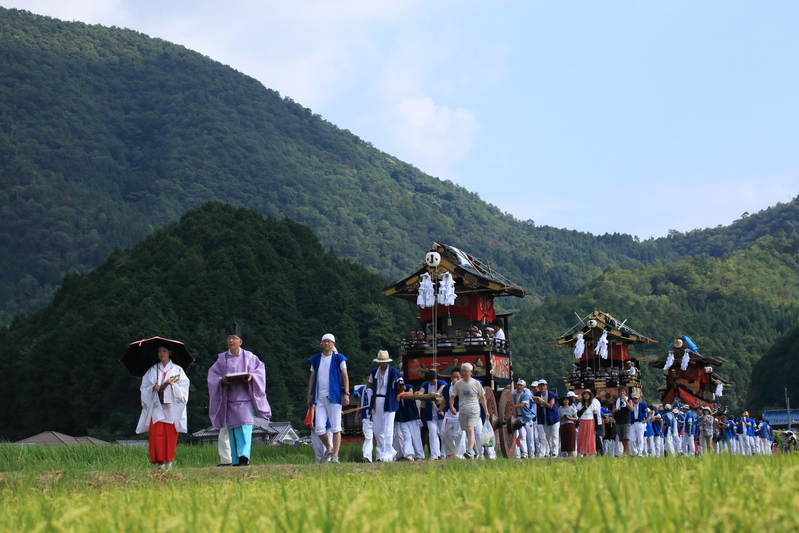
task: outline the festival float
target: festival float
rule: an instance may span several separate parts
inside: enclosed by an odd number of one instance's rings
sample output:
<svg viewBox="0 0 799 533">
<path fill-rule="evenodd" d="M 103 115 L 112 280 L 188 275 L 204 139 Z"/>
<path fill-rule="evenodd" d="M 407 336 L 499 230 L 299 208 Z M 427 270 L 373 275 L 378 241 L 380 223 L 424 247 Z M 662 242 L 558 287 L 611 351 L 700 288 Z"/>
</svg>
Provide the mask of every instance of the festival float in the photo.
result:
<svg viewBox="0 0 799 533">
<path fill-rule="evenodd" d="M 583 390 L 594 389 L 599 400 L 614 400 L 618 397 L 620 388 L 626 388 L 629 394 L 642 393 L 641 384 L 640 361 L 631 357 L 629 351 L 630 345 L 654 344 L 658 342 L 645 336 L 630 328 L 626 320 L 620 321 L 608 313 L 594 309 L 592 313 L 582 319 L 578 314 L 579 322 L 550 345 L 572 349 L 574 359 L 571 374 L 563 378 L 568 390 L 575 392 L 579 396 Z"/>
<path fill-rule="evenodd" d="M 399 340 L 399 353 L 404 381 L 416 388 L 422 384 L 426 370 L 435 370 L 441 380 L 448 381 L 452 370 L 467 362 L 474 366 L 473 378 L 481 382 L 485 388 L 490 419 L 495 428 L 496 441 L 505 457 L 513 457 L 515 452 L 514 430 L 518 428 L 511 394 L 512 384 L 511 346 L 508 320 L 512 314 L 496 312 L 494 298 L 503 297 L 523 298 L 529 293 L 469 254 L 453 246 L 434 242 L 431 250 L 413 272 L 383 291 L 386 296 L 401 298 L 420 307 L 418 327 L 411 331 L 408 338 Z"/>
<path fill-rule="evenodd" d="M 723 394 L 724 388 L 732 386 L 714 371 L 714 367 L 718 367 L 729 361 L 723 358 L 704 356 L 699 353 L 696 345 L 688 336 L 682 336 L 669 345 L 669 351 L 667 355 L 648 363 L 651 367 L 661 369 L 665 372 L 666 383 L 657 389 L 661 396 L 661 402 L 665 404 L 686 404 L 695 409 L 704 407 L 708 407 L 714 412 L 720 407 L 719 399 Z"/>
</svg>

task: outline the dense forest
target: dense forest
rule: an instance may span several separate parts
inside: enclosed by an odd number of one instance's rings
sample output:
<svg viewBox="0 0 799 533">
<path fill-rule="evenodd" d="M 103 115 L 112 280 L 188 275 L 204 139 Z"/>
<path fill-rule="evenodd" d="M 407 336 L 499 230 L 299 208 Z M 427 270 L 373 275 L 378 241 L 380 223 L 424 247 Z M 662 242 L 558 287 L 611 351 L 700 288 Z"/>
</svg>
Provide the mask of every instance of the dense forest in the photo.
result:
<svg viewBox="0 0 799 533">
<path fill-rule="evenodd" d="M 776 341 L 759 361 L 755 365 L 752 371 L 751 384 L 748 394 L 747 405 L 757 412 L 773 408 L 786 409 L 785 392 L 786 388 L 793 403 L 792 411 L 799 400 L 797 385 L 799 381 L 799 323 L 793 329 Z"/>
<path fill-rule="evenodd" d="M 132 434 L 139 413 L 139 379 L 131 378 L 119 361 L 129 342 L 158 335 L 184 341 L 197 361 L 187 372 L 192 382 L 189 405 L 189 429 L 194 432 L 211 424 L 202 412 L 207 405 L 206 371 L 225 348 L 226 325 L 236 320 L 243 326 L 243 346 L 260 356 L 266 365 L 269 399 L 276 419 L 302 423 L 308 376 L 308 358 L 318 352 L 322 333 L 335 333 L 339 350 L 350 358 L 349 369 L 354 382 L 370 367 L 378 349 L 394 350 L 400 329 L 413 320 L 413 311 L 404 301 L 382 297 L 383 278 L 350 261 L 342 260 L 323 248 L 308 227 L 286 220 L 266 219 L 256 211 L 210 202 L 151 235 L 134 248 L 115 251 L 104 263 L 87 275 L 69 274 L 49 305 L 29 316 L 17 315 L 12 325 L 0 330 L 0 439 L 18 439 L 46 430 L 107 438 Z"/>
<path fill-rule="evenodd" d="M 21 11 L 0 8 L 0 325 L 18 311 L 32 312 L 46 304 L 66 273 L 87 273 L 118 248 L 132 246 L 156 229 L 211 199 L 251 208 L 279 219 L 287 217 L 311 227 L 325 246 L 391 280 L 402 276 L 421 259 L 433 239 L 465 248 L 530 290 L 533 304 L 552 294 L 569 294 L 609 266 L 628 268 L 705 253 L 713 257 L 744 247 L 763 234 L 796 236 L 797 216 L 794 202 L 741 218 L 730 227 L 694 231 L 643 242 L 630 235 L 595 235 L 537 225 L 532 221 L 520 221 L 481 200 L 478 193 L 432 177 L 378 149 L 247 76 L 188 49 L 129 30 L 62 21 Z M 536 194 L 534 184 L 517 194 Z"/>
<path fill-rule="evenodd" d="M 748 406 L 749 381 L 754 367 L 770 368 L 769 378 L 754 381 L 760 392 L 770 388 L 770 378 L 781 373 L 789 351 L 784 350 L 778 365 L 771 364 L 779 358 L 760 360 L 770 346 L 799 321 L 799 240 L 763 237 L 747 249 L 714 258 L 705 255 L 677 262 L 627 270 L 610 268 L 572 295 L 548 298 L 538 309 L 521 311 L 514 319 L 512 331 L 515 371 L 525 377 L 544 377 L 562 387 L 562 379 L 571 369 L 571 352 L 545 344 L 561 336 L 579 321 L 575 313 L 584 317 L 596 307 L 623 321 L 643 335 L 658 340 L 659 344 L 636 347 L 632 352 L 648 361 L 664 356 L 670 343 L 681 335 L 686 335 L 696 342 L 702 355 L 722 357 L 731 361 L 716 370 L 719 374 L 734 383 L 733 388 L 726 390 L 721 403 L 734 408 Z M 646 401 L 659 400 L 656 390 L 664 381 L 660 372 L 642 364 Z"/>
</svg>

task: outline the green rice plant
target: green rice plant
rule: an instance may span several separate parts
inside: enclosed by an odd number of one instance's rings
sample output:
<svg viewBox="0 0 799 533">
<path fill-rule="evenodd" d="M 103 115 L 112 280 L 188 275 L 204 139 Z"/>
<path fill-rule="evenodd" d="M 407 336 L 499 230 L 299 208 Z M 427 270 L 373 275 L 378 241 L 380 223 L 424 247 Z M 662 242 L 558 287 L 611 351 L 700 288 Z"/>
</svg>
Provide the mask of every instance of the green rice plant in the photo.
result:
<svg viewBox="0 0 799 533">
<path fill-rule="evenodd" d="M 556 532 L 597 531 L 649 532 L 714 531 L 799 531 L 799 460 L 796 456 L 752 457 L 711 456 L 706 458 L 620 459 L 591 458 L 579 459 L 416 462 L 412 463 L 316 465 L 271 463 L 247 468 L 181 468 L 168 472 L 145 468 L 111 471 L 54 473 L 8 472 L 0 476 L 0 531 L 342 531 L 513 531 L 526 530 Z"/>
</svg>

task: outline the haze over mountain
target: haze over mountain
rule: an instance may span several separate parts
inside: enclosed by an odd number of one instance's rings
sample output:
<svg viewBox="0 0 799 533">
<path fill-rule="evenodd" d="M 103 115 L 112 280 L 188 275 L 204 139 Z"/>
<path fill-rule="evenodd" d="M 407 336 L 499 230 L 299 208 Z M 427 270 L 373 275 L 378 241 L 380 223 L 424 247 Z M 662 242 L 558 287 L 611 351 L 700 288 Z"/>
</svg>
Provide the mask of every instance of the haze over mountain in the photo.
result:
<svg viewBox="0 0 799 533">
<path fill-rule="evenodd" d="M 730 227 L 691 232 L 645 242 L 620 234 L 599 236 L 535 225 L 533 221 L 519 221 L 480 200 L 479 194 L 431 177 L 385 153 L 245 75 L 183 47 L 127 30 L 60 21 L 22 11 L 0 9 L 0 314 L 0 323 L 10 321 L 10 313 L 35 310 L 44 305 L 66 272 L 87 272 L 102 262 L 115 248 L 134 245 L 155 229 L 208 200 L 221 200 L 310 225 L 324 245 L 390 279 L 398 278 L 418 262 L 434 239 L 463 247 L 526 287 L 537 301 L 547 294 L 568 294 L 612 264 L 625 269 L 658 260 L 669 261 L 705 252 L 715 256 L 743 247 L 760 235 L 783 230 L 788 237 L 796 234 L 796 209 L 793 202 L 738 221 Z M 599 204 L 608 209 L 623 208 L 624 202 L 643 200 L 597 189 Z M 535 183 L 511 194 L 535 194 Z M 502 176 L 486 176 L 486 187 L 495 186 Z"/>
</svg>

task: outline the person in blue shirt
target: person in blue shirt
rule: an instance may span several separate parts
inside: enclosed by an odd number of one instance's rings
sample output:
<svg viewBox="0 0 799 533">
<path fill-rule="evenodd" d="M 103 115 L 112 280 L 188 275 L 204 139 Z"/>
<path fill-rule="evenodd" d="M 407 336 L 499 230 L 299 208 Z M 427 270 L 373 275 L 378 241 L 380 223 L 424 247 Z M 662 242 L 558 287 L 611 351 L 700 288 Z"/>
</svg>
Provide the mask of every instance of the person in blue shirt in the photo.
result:
<svg viewBox="0 0 799 533">
<path fill-rule="evenodd" d="M 371 369 L 368 382 L 373 393 L 372 398 L 373 427 L 377 450 L 377 456 L 376 461 L 383 462 L 392 462 L 396 454 L 393 448 L 394 420 L 399 404 L 395 390 L 396 381 L 401 379 L 401 373 L 395 368 L 388 365 L 392 360 L 386 350 L 380 350 L 377 357 L 373 361 L 378 363 L 378 367 Z"/>
<path fill-rule="evenodd" d="M 662 416 L 663 427 L 662 437 L 663 435 L 664 454 L 674 458 L 675 454 L 675 442 L 674 435 L 678 433 L 678 410 L 676 409 L 672 410 L 671 404 L 665 404 L 664 407 L 665 412 Z"/>
<path fill-rule="evenodd" d="M 315 431 L 327 449 L 326 461 L 337 463 L 341 440 L 342 425 L 341 420 L 342 405 L 349 405 L 349 381 L 346 364 L 347 358 L 336 349 L 334 336 L 330 333 L 323 335 L 321 342 L 322 351 L 310 358 L 310 374 L 308 386 L 307 405 L 315 405 Z M 327 439 L 327 422 L 333 435 L 332 443 Z"/>
<path fill-rule="evenodd" d="M 644 457 L 646 455 L 645 450 L 645 442 L 644 440 L 646 428 L 646 423 L 648 415 L 648 407 L 641 401 L 641 397 L 639 393 L 635 392 L 631 394 L 631 401 L 627 406 L 630 412 L 630 447 L 632 456 Z"/>
<path fill-rule="evenodd" d="M 538 391 L 533 393 L 533 400 L 537 405 L 536 418 L 539 432 L 543 430 L 543 439 L 539 436 L 538 440 L 539 444 L 538 457 L 548 456 L 556 457 L 560 451 L 559 438 L 560 417 L 558 413 L 557 400 L 557 395 L 548 390 L 548 385 L 547 381 L 542 379 L 538 381 Z"/>
<path fill-rule="evenodd" d="M 695 454 L 694 435 L 695 437 L 696 418 L 689 405 L 683 403 L 682 408 L 683 413 L 682 413 L 680 421 L 681 447 L 681 454 L 687 456 L 694 456 Z"/>
<path fill-rule="evenodd" d="M 446 458 L 443 453 L 441 444 L 442 440 L 443 424 L 444 417 L 442 407 L 444 406 L 443 400 L 439 403 L 435 400 L 424 400 L 423 413 L 423 419 L 428 431 L 428 445 L 430 452 L 431 459 L 436 460 Z M 428 370 L 425 374 L 425 381 L 421 386 L 418 392 L 420 394 L 435 394 L 442 395 L 444 388 L 448 385 L 445 381 L 438 379 L 435 370 Z"/>
<path fill-rule="evenodd" d="M 741 416 L 735 420 L 736 435 L 736 439 L 738 451 L 738 454 L 747 456 L 751 455 L 751 447 L 749 443 L 748 435 L 751 428 L 751 423 L 747 411 L 742 411 Z"/>
<path fill-rule="evenodd" d="M 418 408 L 415 400 L 412 395 L 413 389 L 412 385 L 406 384 L 401 379 L 397 381 L 399 387 L 400 383 L 404 388 L 405 394 L 400 402 L 400 406 L 396 414 L 395 421 L 398 427 L 395 428 L 395 448 L 402 459 L 406 461 L 420 460 L 424 459 L 424 454 L 420 431 L 421 421 Z"/>
<path fill-rule="evenodd" d="M 371 464 L 374 449 L 373 426 L 371 402 L 372 404 L 372 391 L 367 385 L 363 385 L 354 392 L 358 399 L 358 406 L 360 409 L 356 417 L 361 420 L 364 439 L 362 446 L 363 461 Z M 365 377 L 367 380 L 371 372 L 366 372 Z"/>
<path fill-rule="evenodd" d="M 767 420 L 763 419 L 762 415 L 758 418 L 757 431 L 757 435 L 760 440 L 760 453 L 764 455 L 770 455 L 772 446 L 773 436 L 771 428 Z"/>
<path fill-rule="evenodd" d="M 516 410 L 516 416 L 523 424 L 519 429 L 520 450 L 521 458 L 525 459 L 534 457 L 535 449 L 535 444 L 534 440 L 535 436 L 533 427 L 535 416 L 532 405 L 533 405 L 532 393 L 526 387 L 526 383 L 523 379 L 519 379 L 516 383 L 516 389 L 512 394 L 514 406 Z"/>
<path fill-rule="evenodd" d="M 663 457 L 662 420 L 662 415 L 656 410 L 652 409 L 649 416 L 647 432 L 651 431 L 651 436 L 646 436 L 650 444 L 650 455 L 657 457 Z"/>
</svg>

